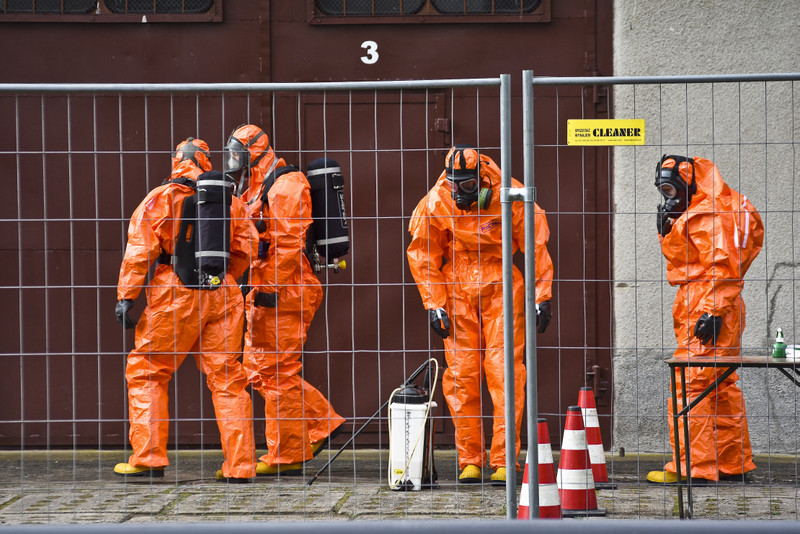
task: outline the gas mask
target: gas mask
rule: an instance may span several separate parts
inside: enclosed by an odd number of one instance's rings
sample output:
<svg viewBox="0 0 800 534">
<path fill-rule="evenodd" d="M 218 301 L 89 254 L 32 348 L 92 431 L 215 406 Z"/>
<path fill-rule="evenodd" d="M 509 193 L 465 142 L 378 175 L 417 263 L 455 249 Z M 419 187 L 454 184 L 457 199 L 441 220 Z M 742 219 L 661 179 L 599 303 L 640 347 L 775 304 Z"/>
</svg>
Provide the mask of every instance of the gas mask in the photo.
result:
<svg viewBox="0 0 800 534">
<path fill-rule="evenodd" d="M 461 180 L 450 180 L 448 176 L 448 182 L 450 186 L 452 199 L 454 200 L 457 208 L 461 210 L 469 210 L 474 203 L 478 200 L 479 183 L 477 178 L 469 178 Z"/>
<path fill-rule="evenodd" d="M 451 196 L 459 210 L 469 211 L 477 201 L 480 209 L 487 209 L 491 199 L 491 188 L 480 188 L 480 158 L 476 149 L 468 145 L 457 145 L 448 152 L 445 161 L 445 175 L 451 191 Z"/>
<path fill-rule="evenodd" d="M 250 153 L 238 139 L 231 136 L 225 148 L 225 158 L 224 171 L 225 175 L 232 179 L 237 185 L 235 196 L 240 197 L 249 186 L 250 168 Z"/>
<path fill-rule="evenodd" d="M 451 190 L 451 197 L 454 201 L 458 209 L 465 211 L 471 210 L 474 204 L 477 203 L 480 210 L 487 210 L 490 204 L 492 195 L 492 191 L 491 187 L 480 187 L 480 181 L 476 178 L 471 178 L 463 180 L 452 180 L 448 178 L 448 185 Z"/>
<path fill-rule="evenodd" d="M 664 205 L 659 207 L 659 211 L 664 212 L 670 219 L 675 219 L 685 212 L 691 201 L 692 196 L 696 191 L 696 186 L 694 174 L 694 163 L 693 159 L 680 156 L 664 155 L 657 166 L 655 184 L 664 199 Z M 691 184 L 687 184 L 678 169 L 682 163 L 690 163 L 692 170 Z M 673 167 L 663 167 L 662 163 L 670 159 L 675 162 Z"/>
</svg>

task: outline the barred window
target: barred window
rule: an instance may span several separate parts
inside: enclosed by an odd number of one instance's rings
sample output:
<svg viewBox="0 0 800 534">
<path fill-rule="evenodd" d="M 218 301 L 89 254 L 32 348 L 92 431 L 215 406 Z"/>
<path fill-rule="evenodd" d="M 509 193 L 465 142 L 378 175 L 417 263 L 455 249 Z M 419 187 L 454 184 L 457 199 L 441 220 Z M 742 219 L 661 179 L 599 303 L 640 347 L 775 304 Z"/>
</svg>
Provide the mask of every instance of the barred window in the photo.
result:
<svg viewBox="0 0 800 534">
<path fill-rule="evenodd" d="M 148 22 L 218 22 L 222 20 L 222 0 L 0 0 L 0 22 L 141 22 L 145 16 Z"/>
<path fill-rule="evenodd" d="M 0 13 L 19 13 L 42 14 L 74 14 L 89 13 L 94 11 L 97 3 L 96 0 L 0 0 Z"/>
<path fill-rule="evenodd" d="M 434 0 L 430 0 L 435 10 L 443 14 L 517 14 L 530 13 L 539 7 L 541 0 Z"/>
<path fill-rule="evenodd" d="M 122 14 L 165 14 L 176 13 L 180 14 L 199 13 L 206 13 L 212 6 L 214 0 L 105 0 L 106 7 L 113 13 Z"/>
<path fill-rule="evenodd" d="M 316 4 L 320 11 L 326 15 L 344 16 L 397 15 L 405 15 L 417 13 L 421 8 L 426 0 L 317 0 Z"/>
<path fill-rule="evenodd" d="M 311 24 L 340 23 L 383 23 L 402 22 L 486 22 L 486 16 L 492 16 L 492 22 L 545 22 L 550 20 L 550 0 L 308 0 L 310 19 Z"/>
</svg>

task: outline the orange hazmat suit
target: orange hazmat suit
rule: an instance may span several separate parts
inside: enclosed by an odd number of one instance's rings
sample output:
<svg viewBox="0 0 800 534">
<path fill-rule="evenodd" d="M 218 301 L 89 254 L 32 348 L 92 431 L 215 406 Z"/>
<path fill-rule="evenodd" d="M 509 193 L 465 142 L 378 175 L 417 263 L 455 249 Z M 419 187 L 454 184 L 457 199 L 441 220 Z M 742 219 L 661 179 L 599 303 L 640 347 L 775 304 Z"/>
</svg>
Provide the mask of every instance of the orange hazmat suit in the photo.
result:
<svg viewBox="0 0 800 534">
<path fill-rule="evenodd" d="M 460 470 L 469 465 L 484 466 L 486 460 L 481 412 L 481 380 L 485 374 L 493 405 L 493 432 L 489 457 L 491 467 L 497 469 L 506 466 L 505 426 L 503 314 L 501 204 L 497 200 L 482 208 L 475 206 L 468 210 L 457 209 L 451 194 L 452 186 L 444 171 L 435 184 L 414 210 L 409 226 L 412 239 L 407 251 L 410 270 L 418 286 L 426 310 L 444 309 L 452 322 L 451 335 L 444 339 L 445 355 L 448 367 L 443 374 L 443 390 L 455 427 L 455 437 Z M 516 451 L 520 449 L 520 429 L 525 401 L 526 370 L 523 362 L 525 341 L 524 288 L 522 273 L 514 266 L 513 277 L 514 307 L 514 340 Z M 549 237 L 549 230 L 544 211 L 536 204 L 536 303 L 551 300 L 553 265 L 546 247 Z M 493 188 L 493 198 L 499 198 L 500 169 L 490 157 L 480 154 L 480 181 L 483 187 Z M 513 207 L 513 247 L 524 252 L 524 206 L 517 202 Z M 512 187 L 522 187 L 521 183 L 512 178 Z"/>
<path fill-rule="evenodd" d="M 250 267 L 250 291 L 246 298 L 248 329 L 245 335 L 244 364 L 253 386 L 265 400 L 266 440 L 269 452 L 258 459 L 272 466 L 298 463 L 313 457 L 311 444 L 320 442 L 344 423 L 324 395 L 302 378 L 302 352 L 309 326 L 323 299 L 323 290 L 304 251 L 306 244 L 306 235 L 312 222 L 310 187 L 305 175 L 299 170 L 282 174 L 267 191 L 267 203 L 262 201 L 265 180 L 271 170 L 286 166 L 284 160 L 275 156 L 266 134 L 257 126 L 247 125 L 237 129 L 232 136 L 249 149 L 251 163 L 249 188 L 242 197 L 249 203 L 253 221 L 261 221 L 260 254 L 254 255 Z M 275 295 L 275 307 L 256 305 L 258 293 Z"/>
<path fill-rule="evenodd" d="M 691 359 L 698 356 L 725 358 L 737 358 L 740 354 L 741 336 L 745 326 L 745 306 L 741 296 L 746 272 L 762 247 L 764 232 L 760 216 L 747 198 L 731 188 L 724 182 L 715 164 L 707 159 L 695 157 L 693 173 L 690 162 L 679 162 L 680 177 L 688 184 L 696 183 L 696 189 L 685 212 L 672 223 L 672 227 L 664 237 L 660 237 L 662 251 L 667 263 L 667 278 L 671 285 L 679 287 L 673 306 L 673 323 L 678 347 L 673 356 Z M 749 438 L 744 400 L 737 384 L 738 376 L 734 372 L 689 413 L 692 477 L 718 481 L 720 475 L 738 475 L 755 469 Z M 690 367 L 687 374 L 688 402 L 698 396 L 724 371 L 708 367 Z M 721 317 L 722 325 L 715 343 L 702 344 L 694 334 L 695 325 L 703 314 Z M 673 460 L 664 467 L 666 471 L 675 473 L 672 403 L 668 407 Z M 680 411 L 683 407 L 680 377 L 676 380 Z M 668 158 L 663 161 L 662 168 L 674 167 L 676 161 Z M 681 458 L 682 474 L 686 475 L 685 454 Z M 682 423 L 678 438 L 684 440 Z M 682 451 L 686 452 L 686 444 L 682 442 Z"/>
<path fill-rule="evenodd" d="M 231 206 L 230 235 L 230 256 L 228 268 L 220 287 L 213 289 L 192 289 L 185 287 L 169 264 L 159 262 L 146 290 L 147 305 L 136 326 L 134 347 L 127 359 L 126 376 L 129 400 L 130 437 L 133 453 L 128 460 L 131 466 L 158 468 L 168 465 L 167 446 L 169 425 L 168 392 L 169 381 L 188 353 L 196 353 L 196 365 L 205 375 L 211 392 L 225 459 L 221 472 L 225 478 L 250 478 L 255 476 L 255 447 L 253 434 L 251 401 L 247 389 L 247 376 L 239 360 L 244 326 L 244 302 L 236 281 L 246 269 L 257 246 L 257 235 L 250 221 L 247 207 L 234 196 Z M 151 191 L 136 209 L 130 221 L 127 246 L 120 270 L 117 294 L 118 300 L 135 299 L 145 285 L 149 268 L 162 254 L 173 255 L 180 226 L 183 202 L 195 192 L 190 186 L 177 183 L 166 183 Z M 196 163 L 187 159 L 174 158 L 171 179 L 184 177 L 193 180 L 212 167 L 207 157 L 208 147 L 202 140 L 186 140 L 205 150 L 195 152 Z"/>
</svg>

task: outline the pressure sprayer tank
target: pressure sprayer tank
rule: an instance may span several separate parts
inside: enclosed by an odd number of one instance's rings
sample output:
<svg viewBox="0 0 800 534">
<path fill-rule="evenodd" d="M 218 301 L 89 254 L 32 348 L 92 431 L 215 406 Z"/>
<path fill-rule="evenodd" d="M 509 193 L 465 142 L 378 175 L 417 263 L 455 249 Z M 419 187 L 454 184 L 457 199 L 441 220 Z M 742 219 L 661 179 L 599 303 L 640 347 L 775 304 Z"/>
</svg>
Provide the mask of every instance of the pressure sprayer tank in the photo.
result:
<svg viewBox="0 0 800 534">
<path fill-rule="evenodd" d="M 390 488 L 398 490 L 408 490 L 419 491 L 422 487 L 423 476 L 428 467 L 426 460 L 428 454 L 429 441 L 427 420 L 429 405 L 435 408 L 436 402 L 429 402 L 428 393 L 417 385 L 406 385 L 392 397 L 389 410 L 391 426 L 390 441 Z"/>
</svg>

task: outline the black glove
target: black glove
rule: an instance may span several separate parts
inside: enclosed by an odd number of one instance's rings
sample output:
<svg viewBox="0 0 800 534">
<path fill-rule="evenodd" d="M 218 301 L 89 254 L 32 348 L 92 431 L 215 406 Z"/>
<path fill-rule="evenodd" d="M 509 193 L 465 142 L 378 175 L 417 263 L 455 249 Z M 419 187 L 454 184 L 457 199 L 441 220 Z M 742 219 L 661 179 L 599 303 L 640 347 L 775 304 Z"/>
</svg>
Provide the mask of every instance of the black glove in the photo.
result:
<svg viewBox="0 0 800 534">
<path fill-rule="evenodd" d="M 435 309 L 429 310 L 429 319 L 431 327 L 437 334 L 443 338 L 449 337 L 450 322 L 447 314 L 444 308 Z"/>
<path fill-rule="evenodd" d="M 672 227 L 672 220 L 669 216 L 670 212 L 666 206 L 660 204 L 658 205 L 657 220 L 657 228 L 660 235 L 664 237 L 671 231 Z"/>
<path fill-rule="evenodd" d="M 551 305 L 549 300 L 538 303 L 536 307 L 537 314 L 536 317 L 537 333 L 544 333 L 548 326 L 552 317 Z"/>
<path fill-rule="evenodd" d="M 712 316 L 705 312 L 697 321 L 694 331 L 694 336 L 698 338 L 703 345 L 715 345 L 721 330 L 722 324 L 722 317 L 718 316 Z"/>
<path fill-rule="evenodd" d="M 126 299 L 117 301 L 115 308 L 115 313 L 117 321 L 118 322 L 127 329 L 134 328 L 138 320 L 134 321 L 128 315 L 128 311 L 134 306 L 134 301 L 130 299 Z"/>
<path fill-rule="evenodd" d="M 274 308 L 277 306 L 278 298 L 278 293 L 269 293 L 258 291 L 254 297 L 253 301 L 255 306 L 262 307 Z"/>
</svg>

